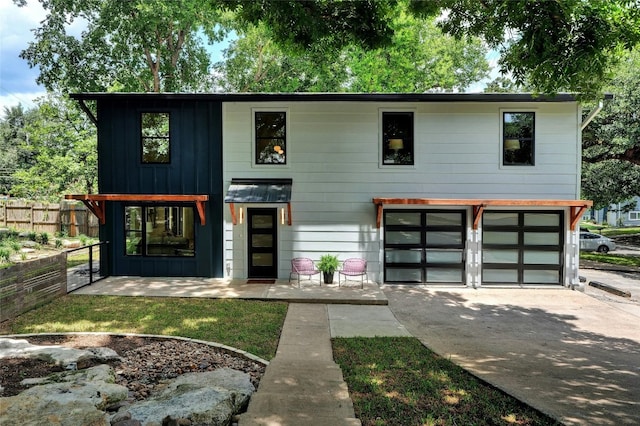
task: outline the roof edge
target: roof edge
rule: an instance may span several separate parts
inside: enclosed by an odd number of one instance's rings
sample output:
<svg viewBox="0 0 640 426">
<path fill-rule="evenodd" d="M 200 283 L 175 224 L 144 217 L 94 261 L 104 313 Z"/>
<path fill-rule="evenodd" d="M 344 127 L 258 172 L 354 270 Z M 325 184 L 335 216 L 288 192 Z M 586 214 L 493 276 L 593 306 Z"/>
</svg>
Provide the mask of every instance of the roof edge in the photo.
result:
<svg viewBox="0 0 640 426">
<path fill-rule="evenodd" d="M 515 102 L 578 102 L 578 95 L 569 93 L 561 93 L 554 95 L 539 95 L 531 93 L 152 93 L 95 92 L 91 93 L 73 93 L 68 96 L 75 100 L 116 100 L 120 99 L 135 100 L 187 100 L 233 102 L 307 102 L 311 101 L 320 102 L 359 102 Z M 613 95 L 607 94 L 604 99 L 611 99 Z"/>
</svg>

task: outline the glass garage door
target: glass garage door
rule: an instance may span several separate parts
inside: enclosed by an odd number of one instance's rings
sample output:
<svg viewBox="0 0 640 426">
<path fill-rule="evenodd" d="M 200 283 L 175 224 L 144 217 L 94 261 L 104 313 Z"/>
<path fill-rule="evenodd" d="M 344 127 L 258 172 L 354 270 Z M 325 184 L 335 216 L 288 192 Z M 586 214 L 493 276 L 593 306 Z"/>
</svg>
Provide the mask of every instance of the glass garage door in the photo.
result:
<svg viewBox="0 0 640 426">
<path fill-rule="evenodd" d="M 428 210 L 384 210 L 384 281 L 389 283 L 464 284 L 465 278 L 465 263 L 464 254 L 466 222 L 466 211 L 448 210 L 444 211 Z"/>
<path fill-rule="evenodd" d="M 482 252 L 482 285 L 497 284 L 518 285 L 529 284 L 546 284 L 553 285 L 562 283 L 563 258 L 563 228 L 564 218 L 563 212 L 519 212 L 501 211 L 483 213 Z"/>
</svg>

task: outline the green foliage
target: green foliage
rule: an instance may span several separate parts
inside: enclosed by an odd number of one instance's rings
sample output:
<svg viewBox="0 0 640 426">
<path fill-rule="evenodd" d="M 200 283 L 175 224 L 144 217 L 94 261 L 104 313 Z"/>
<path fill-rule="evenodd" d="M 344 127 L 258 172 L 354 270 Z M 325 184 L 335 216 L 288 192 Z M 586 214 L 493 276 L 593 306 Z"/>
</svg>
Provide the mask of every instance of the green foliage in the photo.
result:
<svg viewBox="0 0 640 426">
<path fill-rule="evenodd" d="M 623 0 L 573 0 L 555 1 L 503 0 L 484 1 L 466 0 L 433 0 L 428 2 L 412 0 L 411 7 L 414 13 L 432 15 L 444 9 L 448 13 L 440 20 L 444 31 L 457 37 L 472 35 L 482 37 L 491 47 L 499 50 L 501 57 L 499 63 L 502 73 L 511 75 L 518 84 L 531 86 L 539 92 L 550 94 L 566 91 L 577 92 L 588 98 L 600 93 L 618 59 L 620 52 L 625 49 L 632 49 L 640 40 L 640 9 L 635 1 Z"/>
<path fill-rule="evenodd" d="M 8 263 L 10 259 L 11 254 L 11 250 L 7 247 L 3 246 L 0 246 L 0 263 Z"/>
<path fill-rule="evenodd" d="M 595 209 L 606 207 L 611 204 L 625 201 L 640 194 L 640 122 L 638 112 L 640 105 L 640 49 L 636 49 L 624 57 L 615 73 L 615 77 L 607 88 L 614 95 L 614 99 L 605 102 L 602 109 L 583 133 L 582 193 L 585 198 L 593 200 Z"/>
<path fill-rule="evenodd" d="M 57 202 L 66 193 L 95 193 L 97 184 L 97 164 L 96 131 L 94 126 L 76 104 L 60 96 L 50 95 L 40 100 L 36 108 L 30 112 L 29 119 L 24 129 L 28 137 L 23 143 L 23 150 L 29 150 L 35 160 L 33 163 L 25 163 L 13 174 L 14 182 L 11 190 L 13 196 L 38 200 Z"/>
<path fill-rule="evenodd" d="M 485 58 L 486 50 L 478 39 L 468 38 L 457 40 L 450 36 L 443 35 L 436 27 L 433 19 L 417 19 L 406 14 L 401 8 L 396 8 L 396 15 L 387 23 L 395 31 L 390 43 L 383 48 L 369 49 L 355 43 L 345 46 L 340 50 L 293 50 L 273 41 L 273 31 L 265 25 L 248 26 L 225 52 L 225 61 L 214 65 L 219 77 L 215 83 L 230 92 L 423 92 L 430 90 L 463 90 L 486 76 L 489 68 Z"/>
<path fill-rule="evenodd" d="M 338 268 L 340 264 L 337 256 L 329 254 L 325 254 L 320 257 L 320 261 L 317 265 L 317 267 L 320 271 L 330 273 L 334 273 Z"/>
<path fill-rule="evenodd" d="M 43 232 L 36 234 L 35 241 L 38 243 L 44 245 L 48 244 L 49 240 L 49 236 L 48 233 L 44 232 Z"/>
<path fill-rule="evenodd" d="M 34 39 L 20 56 L 32 66 L 39 66 L 40 74 L 37 81 L 50 91 L 116 91 L 147 92 L 197 91 L 205 89 L 209 80 L 210 59 L 206 51 L 202 34 L 210 41 L 219 40 L 223 34 L 215 25 L 221 21 L 221 15 L 215 7 L 215 2 L 202 2 L 198 0 L 135 0 L 131 1 L 111 0 L 97 2 L 89 0 L 68 0 L 54 1 L 40 0 L 48 13 L 41 26 L 34 31 Z M 70 26 L 78 19 L 85 21 L 87 28 L 78 37 L 71 33 Z"/>
</svg>

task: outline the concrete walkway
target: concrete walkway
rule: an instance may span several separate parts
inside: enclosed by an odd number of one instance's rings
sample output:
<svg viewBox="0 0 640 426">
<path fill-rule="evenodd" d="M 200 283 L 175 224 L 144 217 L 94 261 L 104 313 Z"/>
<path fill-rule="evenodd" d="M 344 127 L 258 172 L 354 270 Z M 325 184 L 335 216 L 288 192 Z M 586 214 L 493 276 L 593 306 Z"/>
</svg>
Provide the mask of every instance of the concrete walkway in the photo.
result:
<svg viewBox="0 0 640 426">
<path fill-rule="evenodd" d="M 332 359 L 330 337 L 414 336 L 430 349 L 462 366 L 475 375 L 568 425 L 640 425 L 640 304 L 627 301 L 622 305 L 617 301 L 563 288 L 529 289 L 402 286 L 367 284 L 364 289 L 303 283 L 300 289 L 284 281 L 271 284 L 248 284 L 244 281 L 230 281 L 191 279 L 113 277 L 72 293 L 188 297 L 222 297 L 268 300 L 286 300 L 291 302 L 275 358 L 270 363 L 246 414 L 241 417 L 240 426 L 255 425 L 283 426 L 292 425 L 360 425 L 353 413 L 353 406 L 339 369 Z M 640 281 L 633 276 L 624 285 L 640 287 Z M 599 274 L 598 279 L 610 282 L 618 278 Z"/>
</svg>

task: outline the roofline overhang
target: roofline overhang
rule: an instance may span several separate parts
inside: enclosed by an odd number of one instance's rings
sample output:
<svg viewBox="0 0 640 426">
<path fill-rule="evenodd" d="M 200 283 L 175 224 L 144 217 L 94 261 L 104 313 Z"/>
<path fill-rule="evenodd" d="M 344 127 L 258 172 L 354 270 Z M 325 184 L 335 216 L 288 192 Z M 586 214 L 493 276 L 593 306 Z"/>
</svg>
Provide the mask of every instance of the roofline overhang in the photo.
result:
<svg viewBox="0 0 640 426">
<path fill-rule="evenodd" d="M 187 100 L 233 102 L 374 102 L 553 102 L 557 103 L 566 102 L 578 102 L 578 95 L 570 93 L 561 93 L 554 95 L 540 95 L 529 93 L 120 93 L 109 93 L 97 92 L 95 93 L 73 93 L 69 95 L 72 99 L 80 101 L 122 100 Z M 614 95 L 606 94 L 603 99 L 611 99 Z"/>
</svg>

